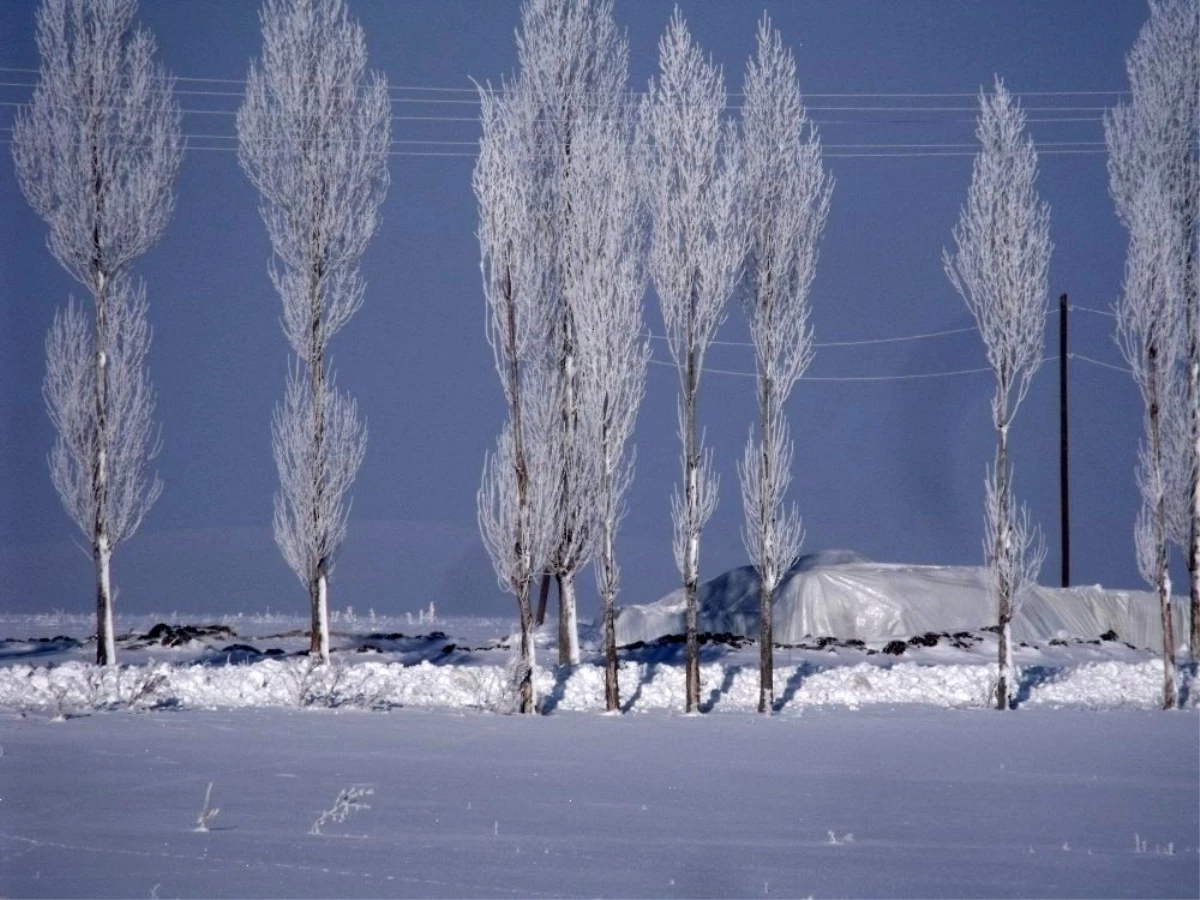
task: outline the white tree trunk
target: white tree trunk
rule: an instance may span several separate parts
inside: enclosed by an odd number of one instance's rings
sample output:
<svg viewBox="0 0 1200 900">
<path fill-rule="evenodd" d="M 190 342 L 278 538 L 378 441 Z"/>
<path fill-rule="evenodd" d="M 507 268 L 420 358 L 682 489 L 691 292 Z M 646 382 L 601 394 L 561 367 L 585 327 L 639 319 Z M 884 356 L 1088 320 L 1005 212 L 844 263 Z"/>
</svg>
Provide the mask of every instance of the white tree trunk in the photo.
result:
<svg viewBox="0 0 1200 900">
<path fill-rule="evenodd" d="M 64 505 L 90 545 L 97 577 L 97 662 L 115 664 L 110 560 L 115 549 L 135 531 L 162 488 L 157 479 L 148 483 L 142 466 L 156 454 L 152 433 L 153 394 L 142 365 L 148 341 L 143 294 L 127 282 L 129 265 L 159 239 L 173 208 L 172 184 L 181 160 L 180 111 L 172 96 L 173 80 L 154 60 L 153 36 L 132 25 L 136 3 L 43 1 L 39 10 L 37 42 L 42 61 L 31 104 L 18 111 L 13 127 L 13 151 L 17 177 L 28 201 L 50 227 L 48 247 L 60 264 L 92 294 L 97 324 L 91 352 L 78 339 L 80 321 L 70 309 L 50 332 L 59 352 L 48 352 L 47 403 L 60 438 L 51 456 L 51 474 Z M 93 378 L 61 380 L 65 374 L 77 375 L 94 362 Z"/>
<path fill-rule="evenodd" d="M 330 662 L 330 648 L 328 618 L 328 594 L 327 575 L 322 572 L 316 577 L 313 615 L 315 630 L 313 637 L 314 648 L 317 658 L 321 663 L 326 664 Z"/>
<path fill-rule="evenodd" d="M 1001 648 L 999 662 L 1000 684 L 997 697 L 997 706 L 1001 709 L 1008 709 L 1012 708 L 1015 695 L 1015 673 L 1013 659 L 1011 625 L 1011 616 L 1001 622 L 1000 629 L 1000 644 Z"/>
<path fill-rule="evenodd" d="M 1196 339 L 1193 332 L 1189 337 L 1193 359 L 1189 362 L 1188 371 L 1189 403 L 1193 443 L 1193 452 L 1191 480 L 1191 516 L 1188 559 L 1190 608 L 1189 651 L 1192 662 L 1200 662 L 1200 361 L 1197 357 Z M 1190 323 L 1189 330 L 1196 329 L 1196 323 Z"/>
<path fill-rule="evenodd" d="M 1012 508 L 1008 475 L 1008 424 L 1006 420 L 998 429 L 998 445 L 996 469 L 999 521 L 995 523 L 998 539 L 995 551 L 994 571 L 997 582 L 998 620 L 998 679 L 996 703 L 997 709 L 1004 710 L 1011 708 L 1013 697 L 1011 635 L 1011 622 L 1013 614 L 1013 586 L 1009 577 L 1014 569 L 1012 562 Z M 1003 386 L 998 392 L 998 402 L 1008 395 Z"/>
<path fill-rule="evenodd" d="M 101 665 L 114 665 L 116 661 L 111 585 L 111 548 L 107 520 L 109 464 L 108 455 L 109 428 L 108 417 L 108 362 L 106 349 L 109 345 L 106 317 L 106 277 L 101 273 L 96 276 L 96 362 L 95 403 L 96 453 L 92 488 L 95 498 L 93 549 L 97 578 L 97 663 Z"/>
<path fill-rule="evenodd" d="M 1156 473 L 1153 481 L 1160 486 L 1154 504 L 1155 557 L 1157 589 L 1159 594 L 1162 631 L 1162 655 L 1164 670 L 1163 709 L 1173 709 L 1177 703 L 1175 664 L 1175 648 L 1171 602 L 1171 581 L 1168 568 L 1167 523 L 1165 500 L 1162 491 L 1164 461 L 1163 457 L 1162 392 L 1163 367 L 1161 361 L 1166 355 L 1152 342 L 1148 348 L 1148 396 L 1151 457 Z"/>
<path fill-rule="evenodd" d="M 686 609 L 685 618 L 685 636 L 686 666 L 685 689 L 686 693 L 685 712 L 690 713 L 699 711 L 700 678 L 699 669 L 698 624 L 698 564 L 700 536 L 694 533 L 688 536 L 686 563 L 684 577 Z M 694 467 L 689 474 L 689 486 L 694 485 L 696 472 Z"/>
<path fill-rule="evenodd" d="M 97 536 L 94 556 L 97 582 L 97 665 L 114 665 L 116 661 L 115 650 L 114 618 L 111 588 L 111 550 L 106 533 Z"/>
<path fill-rule="evenodd" d="M 760 691 L 758 712 L 764 714 L 772 712 L 774 708 L 773 630 L 773 597 L 775 585 L 764 579 L 760 586 Z"/>
<path fill-rule="evenodd" d="M 575 570 L 571 569 L 560 573 L 557 577 L 560 604 L 559 613 L 559 665 L 578 665 L 580 661 L 580 653 L 577 606 L 577 596 L 575 586 Z"/>
<path fill-rule="evenodd" d="M 1176 683 L 1174 627 L 1171 605 L 1171 582 L 1167 569 L 1162 567 L 1158 588 L 1163 639 L 1162 652 L 1164 675 L 1162 709 L 1174 709 L 1177 704 L 1177 687 Z"/>
<path fill-rule="evenodd" d="M 517 687 L 518 710 L 521 714 L 532 715 L 537 712 L 538 700 L 536 691 L 535 672 L 536 663 L 532 615 L 529 592 L 531 579 L 527 579 L 518 592 L 518 604 L 521 630 L 519 656 L 519 675 Z"/>
</svg>

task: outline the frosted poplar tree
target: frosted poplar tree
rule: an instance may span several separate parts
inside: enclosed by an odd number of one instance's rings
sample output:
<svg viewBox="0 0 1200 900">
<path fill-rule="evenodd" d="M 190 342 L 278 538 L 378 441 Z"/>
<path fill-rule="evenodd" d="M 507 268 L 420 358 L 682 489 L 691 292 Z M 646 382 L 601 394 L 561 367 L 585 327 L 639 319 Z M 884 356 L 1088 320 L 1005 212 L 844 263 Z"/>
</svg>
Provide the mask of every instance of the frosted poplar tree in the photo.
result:
<svg viewBox="0 0 1200 900">
<path fill-rule="evenodd" d="M 1176 313 L 1182 320 L 1179 376 L 1184 384 L 1179 411 L 1185 417 L 1180 424 L 1172 416 L 1163 420 L 1168 429 L 1184 424 L 1186 452 L 1168 455 L 1167 506 L 1184 512 L 1176 535 L 1188 567 L 1191 608 L 1188 646 L 1194 659 L 1200 646 L 1200 389 L 1200 267 L 1196 264 L 1200 227 L 1197 216 L 1200 194 L 1195 145 L 1200 138 L 1200 5 L 1194 0 L 1153 0 L 1149 4 L 1150 15 L 1126 59 L 1131 93 L 1130 101 L 1111 110 L 1105 121 L 1111 191 L 1122 223 L 1132 231 L 1139 197 L 1145 197 L 1145 180 L 1159 181 L 1169 207 L 1169 225 L 1177 245 L 1170 262 L 1182 270 L 1171 277 L 1183 280 Z M 1173 435 L 1167 435 L 1169 443 L 1175 446 Z"/>
<path fill-rule="evenodd" d="M 681 13 L 677 8 L 659 45 L 659 78 L 652 81 L 639 113 L 645 184 L 644 191 L 650 219 L 649 271 L 659 300 L 667 342 L 679 379 L 678 432 L 682 447 L 682 491 L 677 487 L 672 499 L 673 550 L 685 591 L 686 712 L 696 711 L 700 700 L 697 606 L 701 533 L 718 503 L 718 480 L 697 424 L 697 401 L 705 358 L 738 280 L 744 249 L 738 206 L 741 183 L 740 146 L 733 127 L 722 121 L 726 103 L 723 76 L 693 42 Z"/>
<path fill-rule="evenodd" d="M 385 77 L 365 74 L 367 58 L 364 34 L 340 0 L 267 0 L 262 10 L 263 56 L 249 68 L 246 96 L 237 116 L 240 166 L 261 194 L 260 211 L 273 247 L 270 278 L 282 302 L 282 328 L 298 361 L 289 370 L 285 399 L 272 421 L 272 445 L 281 485 L 275 498 L 274 535 L 286 560 L 309 594 L 311 617 L 310 653 L 326 663 L 329 658 L 328 581 L 346 531 L 349 491 L 365 451 L 366 431 L 349 396 L 336 390 L 327 355 L 328 342 L 360 307 L 366 287 L 358 263 L 379 222 L 379 210 L 389 184 L 390 105 Z"/>
<path fill-rule="evenodd" d="M 957 252 L 942 251 L 945 272 L 975 318 L 996 383 L 990 410 L 997 435 L 996 457 L 987 479 L 988 502 L 986 506 L 987 559 L 997 600 L 999 636 L 996 708 L 1008 709 L 1015 690 L 1010 629 L 1017 601 L 1014 573 L 1030 571 L 1022 557 L 1029 543 L 1018 539 L 1008 448 L 1012 421 L 1041 362 L 1050 249 L 1048 206 L 1039 200 L 1035 187 L 1037 156 L 1032 140 L 1024 134 L 1024 114 L 998 77 L 992 95 L 981 93 L 976 133 L 982 147 L 975 159 L 967 200 L 953 233 Z"/>
<path fill-rule="evenodd" d="M 1175 343 L 1177 358 L 1168 368 L 1163 386 L 1160 420 L 1162 429 L 1163 469 L 1163 487 L 1167 538 L 1186 562 L 1190 550 L 1192 515 L 1191 492 L 1195 471 L 1194 444 L 1192 440 L 1192 420 L 1188 397 L 1186 332 L 1181 331 Z"/>
<path fill-rule="evenodd" d="M 992 564 L 996 583 L 1006 585 L 1010 596 L 1010 621 L 1021 609 L 1037 579 L 1046 554 L 1045 541 L 1040 528 L 1032 523 L 1026 506 L 1022 504 L 1018 511 L 1013 508 L 1011 476 L 1007 483 L 996 477 L 995 470 L 989 469 L 985 482 L 985 530 L 983 545 L 985 557 L 994 560 Z M 1004 642 L 1005 656 L 1000 659 L 1000 671 L 1009 686 L 1010 692 L 1005 709 L 1015 691 L 1015 677 L 1011 634 L 1006 634 Z M 1008 541 L 1009 553 L 997 554 L 995 549 L 1002 540 Z M 1006 500 L 1000 492 L 1006 486 L 1011 495 Z"/>
<path fill-rule="evenodd" d="M 570 305 L 575 309 L 580 361 L 580 428 L 583 446 L 589 448 L 590 479 L 594 482 L 592 531 L 595 539 L 594 570 L 602 604 L 605 657 L 605 698 L 608 711 L 620 708 L 614 616 L 620 578 L 615 542 L 633 472 L 633 459 L 626 453 L 644 391 L 649 350 L 642 321 L 642 299 L 645 290 L 644 221 L 632 155 L 631 117 L 627 112 L 609 120 L 593 117 L 584 120 L 576 132 L 574 168 L 579 195 L 588 197 L 587 215 L 573 217 L 568 238 L 567 269 L 572 273 Z"/>
<path fill-rule="evenodd" d="M 552 213 L 540 220 L 541 228 L 535 239 L 547 246 L 545 281 L 553 302 L 548 310 L 554 322 L 548 338 L 554 348 L 562 405 L 559 439 L 562 444 L 560 537 L 551 555 L 549 567 L 559 587 L 559 664 L 577 664 L 580 659 L 575 578 L 592 554 L 593 538 L 591 531 L 596 487 L 590 458 L 594 452 L 580 430 L 580 381 L 582 368 L 577 305 L 583 295 L 577 285 L 580 266 L 589 264 L 571 244 L 579 216 L 588 216 L 607 186 L 598 182 L 584 185 L 578 175 L 579 131 L 585 121 L 601 121 L 620 129 L 619 117 L 625 114 L 628 45 L 614 23 L 611 0 L 524 0 L 517 43 L 521 80 L 537 112 L 532 124 L 540 163 L 534 176 L 545 182 L 544 201 Z"/>
<path fill-rule="evenodd" d="M 1178 357 L 1185 324 L 1182 316 L 1183 268 L 1177 259 L 1183 246 L 1176 235 L 1180 222 L 1173 212 L 1169 191 L 1161 179 L 1145 178 L 1121 213 L 1130 234 L 1121 299 L 1117 306 L 1117 339 L 1144 403 L 1144 430 L 1135 474 L 1143 503 L 1133 532 L 1140 574 L 1159 594 L 1164 675 L 1163 707 L 1173 708 L 1177 701 L 1168 545 L 1171 534 L 1170 504 L 1167 494 L 1174 454 L 1170 453 L 1170 433 L 1163 416 L 1171 405 L 1169 396 L 1184 389 L 1174 382 L 1178 377 Z"/>
<path fill-rule="evenodd" d="M 536 712 L 535 662 L 530 591 L 533 578 L 545 565 L 559 533 L 561 474 L 557 454 L 563 451 L 556 430 L 561 418 L 560 384 L 550 347 L 552 294 L 547 284 L 549 246 L 537 239 L 544 230 L 544 218 L 554 212 L 544 199 L 549 184 L 536 176 L 542 161 L 533 126 L 538 111 L 523 79 L 501 90 L 480 87 L 482 138 L 472 183 L 478 206 L 482 282 L 487 309 L 487 335 L 507 407 L 507 420 L 494 453 L 486 459 L 478 500 L 478 518 L 482 540 L 491 557 L 501 588 L 514 595 L 518 608 L 520 631 L 514 686 L 520 713 Z"/>
<path fill-rule="evenodd" d="M 743 540 L 760 579 L 760 672 L 759 713 L 768 713 L 774 705 L 772 603 L 775 588 L 798 556 L 803 542 L 802 520 L 796 507 L 783 508 L 791 476 L 792 446 L 784 408 L 790 392 L 811 361 L 813 350 L 809 295 L 816 268 L 818 242 L 826 219 L 834 180 L 823 170 L 819 136 L 805 114 L 792 55 L 765 14 L 758 27 L 758 54 L 748 65 L 743 104 L 744 192 L 747 251 L 740 291 L 755 350 L 759 415 L 758 439 L 751 432 L 739 470 L 745 517 Z"/>
<path fill-rule="evenodd" d="M 130 265 L 158 241 L 174 209 L 172 187 L 181 159 L 180 111 L 173 98 L 173 81 L 154 59 L 156 47 L 151 33 L 133 27 L 136 0 L 44 0 L 37 16 L 37 41 L 42 60 L 31 103 L 18 112 L 12 133 L 17 178 L 28 201 L 49 227 L 48 247 L 56 260 L 86 289 L 92 301 L 92 316 L 73 304 L 57 314 L 47 340 L 47 371 L 43 392 L 58 438 L 50 458 L 52 479 L 66 510 L 87 539 L 96 572 L 97 663 L 115 663 L 114 620 L 111 560 L 115 548 L 134 533 L 161 491 L 161 482 L 146 470 L 157 449 L 153 422 L 154 396 L 144 364 L 150 337 L 144 288 L 130 280 Z"/>
</svg>

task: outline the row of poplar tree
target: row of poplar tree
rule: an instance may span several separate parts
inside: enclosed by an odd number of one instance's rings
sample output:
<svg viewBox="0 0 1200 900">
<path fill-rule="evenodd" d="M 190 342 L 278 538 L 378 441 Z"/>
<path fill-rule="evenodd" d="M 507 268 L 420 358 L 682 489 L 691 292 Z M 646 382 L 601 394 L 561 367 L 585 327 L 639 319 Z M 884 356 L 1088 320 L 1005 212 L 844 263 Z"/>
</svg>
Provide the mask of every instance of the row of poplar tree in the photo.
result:
<svg viewBox="0 0 1200 900">
<path fill-rule="evenodd" d="M 705 356 L 734 297 L 744 309 L 756 355 L 758 416 L 739 466 L 747 551 L 760 576 L 760 712 L 773 709 L 772 596 L 804 541 L 801 517 L 786 501 L 792 454 L 784 404 L 813 357 L 809 294 L 833 185 L 801 96 L 792 55 L 764 15 L 746 75 L 740 123 L 727 119 L 723 72 L 694 44 L 678 9 L 659 44 L 659 74 L 639 98 L 627 89 L 628 44 L 614 22 L 611 0 L 525 0 L 518 34 L 519 72 L 498 86 L 480 85 L 482 136 L 474 176 L 488 333 L 509 416 L 483 471 L 478 523 L 501 584 L 517 598 L 521 627 L 513 684 L 517 709 L 535 712 L 532 586 L 539 574 L 558 580 L 560 664 L 580 661 L 574 578 L 591 560 L 603 604 L 607 707 L 620 707 L 614 617 L 620 578 L 614 543 L 633 469 L 629 446 L 649 362 L 641 300 L 652 282 L 677 375 L 681 478 L 672 500 L 675 558 L 685 588 L 686 710 L 699 706 L 697 607 L 701 532 L 716 506 L 718 484 L 695 414 Z M 160 237 L 173 209 L 172 185 L 182 157 L 181 114 L 149 34 L 132 26 L 137 0 L 43 0 L 36 31 L 43 62 L 32 102 L 17 114 L 13 144 L 20 187 L 50 228 L 50 252 L 92 295 L 93 316 L 72 304 L 57 314 L 48 337 L 44 395 L 59 436 L 51 455 L 51 476 L 67 510 L 90 542 L 97 575 L 97 662 L 115 660 L 110 562 L 114 547 L 133 534 L 162 489 L 148 467 L 155 454 L 154 395 L 144 365 L 149 338 L 145 292 L 128 269 Z M 364 34 L 340 0 L 267 0 L 262 10 L 263 54 L 251 67 L 237 122 L 240 165 L 261 195 L 260 210 L 274 250 L 269 275 L 282 301 L 282 325 L 294 353 L 283 400 L 272 418 L 272 446 L 280 480 L 273 517 L 276 543 L 311 597 L 311 654 L 329 660 L 328 579 L 347 526 L 347 495 L 365 451 L 366 431 L 352 397 L 336 388 L 325 347 L 364 299 L 359 266 L 389 184 L 390 108 L 386 78 L 367 71 Z M 1163 620 L 1164 706 L 1176 704 L 1167 544 L 1186 546 L 1192 593 L 1191 647 L 1200 643 L 1200 482 L 1200 313 L 1197 309 L 1197 100 L 1200 89 L 1197 0 L 1150 0 L 1150 18 L 1127 60 L 1133 99 L 1106 117 L 1112 193 L 1131 238 L 1117 331 L 1148 411 L 1137 479 L 1145 501 L 1135 532 L 1140 571 L 1158 589 Z M 1019 106 L 998 77 L 992 93 L 980 95 L 979 154 L 945 270 L 977 322 L 997 384 L 991 407 L 998 448 L 987 478 L 984 551 L 993 577 L 1000 633 L 996 705 L 1008 709 L 1014 689 L 1010 623 L 1045 554 L 1040 537 L 1014 499 L 1008 449 L 1010 426 L 1042 357 L 1049 257 L 1049 210 L 1035 192 L 1037 156 Z"/>
<path fill-rule="evenodd" d="M 659 73 L 639 100 L 627 89 L 627 41 L 614 24 L 611 3 L 528 0 L 517 35 L 520 72 L 499 87 L 481 88 L 483 134 L 474 183 L 480 209 L 479 233 L 492 348 L 508 408 L 508 420 L 485 467 L 479 505 L 480 528 L 500 581 L 517 599 L 522 629 L 513 685 L 520 711 L 536 709 L 530 585 L 545 570 L 559 585 L 559 663 L 579 662 L 574 579 L 581 566 L 592 559 L 603 608 L 607 709 L 620 708 L 613 605 L 620 585 L 614 538 L 633 471 L 626 450 L 643 393 L 648 351 L 641 307 L 648 280 L 658 297 L 667 345 L 679 377 L 678 432 L 682 447 L 681 483 L 672 500 L 674 556 L 685 586 L 686 711 L 698 709 L 700 690 L 697 623 L 700 536 L 717 503 L 717 479 L 697 421 L 697 401 L 705 357 L 732 297 L 740 293 L 756 353 L 759 418 L 739 467 L 746 517 L 743 534 L 761 578 L 761 711 L 773 707 L 771 600 L 775 587 L 798 555 L 804 534 L 797 510 L 784 504 L 790 477 L 792 446 L 784 413 L 786 399 L 813 356 L 808 297 L 834 181 L 823 168 L 819 137 L 805 114 L 792 56 L 765 16 L 758 26 L 758 53 L 748 64 L 740 126 L 727 120 L 723 73 L 695 44 L 678 9 L 660 43 Z"/>
<path fill-rule="evenodd" d="M 806 116 L 791 54 L 764 15 L 746 72 L 740 124 L 727 120 L 723 73 L 694 45 L 678 8 L 659 44 L 659 73 L 638 102 L 627 91 L 627 45 L 613 23 L 611 3 L 527 0 L 518 37 L 520 71 L 499 89 L 481 88 L 483 135 L 475 179 L 490 340 L 510 413 L 479 490 L 480 528 L 501 582 L 517 599 L 521 621 L 520 655 L 514 685 L 520 710 L 534 711 L 531 584 L 543 567 L 559 581 L 559 663 L 579 662 L 573 580 L 582 563 L 593 557 L 603 607 L 607 709 L 619 708 L 614 618 L 618 571 L 612 544 L 632 470 L 624 455 L 643 390 L 647 360 L 639 305 L 648 279 L 657 294 L 668 347 L 677 373 L 681 479 L 672 500 L 675 559 L 685 587 L 686 711 L 699 707 L 697 610 L 700 535 L 717 502 L 717 479 L 697 425 L 696 402 L 705 356 L 732 297 L 740 297 L 755 350 L 758 410 L 739 468 L 746 549 L 760 579 L 760 713 L 773 709 L 772 597 L 803 544 L 803 525 L 794 505 L 785 505 L 793 451 L 783 407 L 813 356 L 808 297 L 834 182 L 822 166 L 820 140 Z M 1184 547 L 1191 577 L 1190 649 L 1200 645 L 1200 321 L 1197 297 L 1197 138 L 1200 133 L 1200 15 L 1196 0 L 1150 0 L 1150 17 L 1127 60 L 1133 98 L 1106 117 L 1112 193 L 1132 241 L 1118 314 L 1118 338 L 1146 404 L 1146 433 L 1136 475 L 1144 503 L 1134 531 L 1139 569 L 1160 595 L 1165 708 L 1177 702 L 1167 542 Z M 977 133 L 980 149 L 945 271 L 975 319 L 996 381 L 991 408 L 998 448 L 985 480 L 984 551 L 997 604 L 998 656 L 995 704 L 1008 710 L 1016 692 L 1010 625 L 1044 560 L 1044 541 L 1014 497 L 1008 449 L 1012 422 L 1042 361 L 1050 253 L 1049 208 L 1036 194 L 1037 154 L 1018 104 L 998 77 L 990 94 L 981 93 Z"/>
</svg>

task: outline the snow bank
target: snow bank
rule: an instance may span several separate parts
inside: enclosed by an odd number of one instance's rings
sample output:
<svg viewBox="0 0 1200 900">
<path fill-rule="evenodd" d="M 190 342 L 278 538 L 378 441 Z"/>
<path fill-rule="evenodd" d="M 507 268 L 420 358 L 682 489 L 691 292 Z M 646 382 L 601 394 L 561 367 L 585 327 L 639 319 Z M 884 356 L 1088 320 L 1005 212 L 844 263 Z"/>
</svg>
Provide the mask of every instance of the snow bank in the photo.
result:
<svg viewBox="0 0 1200 900">
<path fill-rule="evenodd" d="M 829 551 L 803 556 L 782 581 L 774 600 L 775 640 L 781 643 L 795 643 L 807 636 L 825 636 L 879 642 L 925 633 L 975 630 L 995 622 L 995 610 L 986 569 L 978 567 L 948 567 L 875 563 L 848 551 Z M 1030 642 L 1069 637 L 1093 638 L 1113 630 L 1123 640 L 1139 647 L 1156 648 L 1162 640 L 1157 596 L 1146 592 L 1105 590 L 1097 586 L 1058 589 L 1036 586 L 1023 603 L 1013 622 L 1014 640 Z M 758 634 L 758 575 L 752 566 L 733 569 L 701 585 L 699 597 L 699 629 L 703 632 L 728 632 L 756 638 Z M 680 588 L 654 603 L 620 608 L 615 624 L 618 645 L 647 641 L 684 631 L 684 594 Z M 1186 636 L 1185 617 L 1186 597 L 1174 604 L 1176 635 Z"/>
<path fill-rule="evenodd" d="M 77 661 L 57 666 L 15 665 L 0 667 L 0 708 L 34 710 L 65 718 L 95 711 L 122 709 L 341 708 L 362 709 L 419 708 L 510 711 L 506 667 L 363 662 L 314 667 L 306 658 L 294 658 L 235 665 L 217 665 L 164 663 L 103 668 Z M 994 693 L 994 667 L 979 663 L 921 665 L 878 656 L 852 665 L 835 659 L 826 668 L 806 661 L 798 665 L 776 664 L 776 687 L 784 712 L 808 707 L 916 704 L 958 708 L 988 706 Z M 1156 707 L 1161 700 L 1162 662 L 1152 659 L 1134 662 L 1106 662 L 1018 667 L 1020 705 L 1060 705 L 1095 708 Z M 677 665 L 630 662 L 621 667 L 621 692 L 626 711 L 679 710 L 684 706 L 684 669 Z M 544 710 L 602 711 L 604 707 L 604 667 L 587 664 L 568 669 L 538 669 L 537 682 Z M 754 711 L 758 700 L 758 670 L 753 662 L 719 662 L 701 666 L 702 706 L 713 711 Z M 1194 667 L 1182 667 L 1180 677 L 1184 706 L 1197 707 Z"/>
</svg>

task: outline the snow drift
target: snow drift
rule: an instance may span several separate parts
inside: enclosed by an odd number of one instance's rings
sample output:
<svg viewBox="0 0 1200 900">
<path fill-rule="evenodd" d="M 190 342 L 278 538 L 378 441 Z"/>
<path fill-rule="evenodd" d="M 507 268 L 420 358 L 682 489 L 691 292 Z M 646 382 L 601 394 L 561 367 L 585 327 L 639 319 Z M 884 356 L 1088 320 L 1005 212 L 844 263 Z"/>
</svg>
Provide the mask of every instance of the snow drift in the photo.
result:
<svg viewBox="0 0 1200 900">
<path fill-rule="evenodd" d="M 995 604 L 986 568 L 873 563 L 851 551 L 835 550 L 804 555 L 785 576 L 774 598 L 774 630 L 777 643 L 795 643 L 807 636 L 831 636 L 875 643 L 926 633 L 974 630 L 995 623 Z M 1157 648 L 1162 642 L 1157 595 L 1146 592 L 1106 590 L 1098 586 L 1060 589 L 1034 586 L 1018 610 L 1011 629 L 1015 640 L 1031 642 L 1070 637 L 1093 638 L 1111 631 L 1136 647 Z M 755 638 L 759 635 L 759 580 L 753 566 L 735 568 L 701 585 L 699 593 L 698 627 L 701 632 L 727 632 Z M 653 603 L 622 607 L 616 618 L 616 640 L 621 645 L 683 633 L 685 600 L 682 587 Z M 1175 598 L 1175 634 L 1184 640 L 1187 598 Z"/>
</svg>

